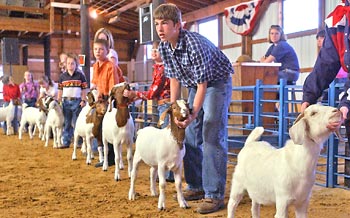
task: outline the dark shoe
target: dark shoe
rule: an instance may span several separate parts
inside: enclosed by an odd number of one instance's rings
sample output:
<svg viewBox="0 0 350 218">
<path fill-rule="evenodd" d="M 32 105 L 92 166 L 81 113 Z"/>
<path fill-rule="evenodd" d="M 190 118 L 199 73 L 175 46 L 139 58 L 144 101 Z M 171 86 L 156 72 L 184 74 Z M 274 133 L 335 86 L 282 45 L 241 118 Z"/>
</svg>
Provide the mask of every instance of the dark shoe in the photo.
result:
<svg viewBox="0 0 350 218">
<path fill-rule="evenodd" d="M 108 161 L 108 166 L 112 166 L 115 165 L 115 161 L 114 160 L 112 161 Z"/>
<path fill-rule="evenodd" d="M 100 162 L 96 164 L 95 167 L 98 168 L 103 166 L 103 162 Z M 108 162 L 108 166 L 112 166 L 115 165 L 114 161 L 112 162 Z"/>
<path fill-rule="evenodd" d="M 166 182 L 173 183 L 175 182 L 174 178 L 166 178 Z"/>
<path fill-rule="evenodd" d="M 59 147 L 56 148 L 59 149 L 64 149 L 69 148 L 69 145 L 63 145 Z"/>
<path fill-rule="evenodd" d="M 196 191 L 188 190 L 184 190 L 183 193 L 184 199 L 187 201 L 192 201 L 199 200 L 203 199 L 205 194 L 204 191 Z M 177 201 L 177 194 L 176 194 L 173 196 L 175 201 L 176 199 Z"/>
<path fill-rule="evenodd" d="M 95 167 L 98 168 L 103 166 L 103 162 L 98 162 L 100 163 L 95 164 Z"/>
<path fill-rule="evenodd" d="M 206 214 L 215 212 L 223 208 L 224 208 L 225 204 L 224 205 L 224 200 L 218 199 L 209 198 L 205 198 L 199 205 L 197 209 L 197 212 L 201 214 Z"/>
</svg>

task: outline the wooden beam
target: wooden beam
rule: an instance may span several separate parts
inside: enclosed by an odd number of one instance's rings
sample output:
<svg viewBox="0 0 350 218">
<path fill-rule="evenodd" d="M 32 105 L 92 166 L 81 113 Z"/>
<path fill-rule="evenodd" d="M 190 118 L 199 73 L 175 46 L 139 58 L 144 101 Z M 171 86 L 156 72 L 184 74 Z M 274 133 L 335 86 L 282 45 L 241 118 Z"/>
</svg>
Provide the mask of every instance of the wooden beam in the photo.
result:
<svg viewBox="0 0 350 218">
<path fill-rule="evenodd" d="M 15 11 L 31 13 L 36 14 L 48 14 L 49 12 L 49 10 L 41 8 L 29 7 L 12 6 L 0 4 L 0 10 L 4 10 Z"/>
<path fill-rule="evenodd" d="M 145 3 L 148 3 L 152 0 L 135 0 L 128 4 L 121 7 L 120 8 L 105 15 L 106 18 L 110 18 L 118 15 L 121 13 L 126 11 L 134 7 L 137 7 Z"/>
<path fill-rule="evenodd" d="M 13 31 L 19 31 L 38 32 L 49 32 L 49 20 L 41 19 L 20 18 L 10 17 L 2 17 L 0 20 L 0 27 L 2 30 Z"/>
<path fill-rule="evenodd" d="M 188 23 L 196 21 L 202 19 L 217 15 L 223 13 L 225 8 L 228 7 L 241 3 L 243 1 L 237 0 L 227 0 L 220 2 L 204 8 L 185 14 L 182 16 L 182 20 Z"/>
<path fill-rule="evenodd" d="M 52 8 L 62 8 L 73 9 L 80 10 L 80 4 L 73 4 L 67 3 L 53 2 L 49 2 L 51 3 L 47 5 L 46 4 L 45 9 Z"/>
<path fill-rule="evenodd" d="M 79 4 L 80 2 L 80 0 L 73 0 L 68 3 L 72 4 Z"/>
</svg>

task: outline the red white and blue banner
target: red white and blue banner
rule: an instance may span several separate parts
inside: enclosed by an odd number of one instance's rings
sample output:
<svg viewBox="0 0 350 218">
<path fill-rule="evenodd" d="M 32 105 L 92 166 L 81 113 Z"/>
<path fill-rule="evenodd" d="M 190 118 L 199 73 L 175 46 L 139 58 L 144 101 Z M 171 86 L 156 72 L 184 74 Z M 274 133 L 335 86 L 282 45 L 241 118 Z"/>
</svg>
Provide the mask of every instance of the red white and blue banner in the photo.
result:
<svg viewBox="0 0 350 218">
<path fill-rule="evenodd" d="M 225 8 L 224 14 L 225 14 L 226 19 L 226 23 L 231 30 L 236 33 L 242 35 L 247 35 L 251 33 L 255 25 L 256 20 L 258 12 L 260 8 L 262 1 L 263 0 L 253 0 L 253 1 L 241 3 L 237 5 L 231 7 Z"/>
</svg>

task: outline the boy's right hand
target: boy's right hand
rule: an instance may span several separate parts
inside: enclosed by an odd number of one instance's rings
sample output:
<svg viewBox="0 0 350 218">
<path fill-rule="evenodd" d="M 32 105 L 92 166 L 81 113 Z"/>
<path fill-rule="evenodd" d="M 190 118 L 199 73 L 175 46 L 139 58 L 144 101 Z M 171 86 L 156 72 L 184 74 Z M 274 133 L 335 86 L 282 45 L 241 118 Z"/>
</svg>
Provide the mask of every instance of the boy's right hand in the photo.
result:
<svg viewBox="0 0 350 218">
<path fill-rule="evenodd" d="M 134 99 L 136 97 L 136 93 L 133 91 L 125 89 L 123 93 L 123 96 L 129 98 L 130 99 Z"/>
</svg>

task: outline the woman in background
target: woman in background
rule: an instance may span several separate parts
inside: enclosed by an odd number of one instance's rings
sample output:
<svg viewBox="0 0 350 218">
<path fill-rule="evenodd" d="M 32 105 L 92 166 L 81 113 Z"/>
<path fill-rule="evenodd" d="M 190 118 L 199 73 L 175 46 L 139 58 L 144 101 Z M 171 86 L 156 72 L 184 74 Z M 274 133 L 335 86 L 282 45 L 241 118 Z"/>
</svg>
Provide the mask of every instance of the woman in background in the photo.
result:
<svg viewBox="0 0 350 218">
<path fill-rule="evenodd" d="M 278 74 L 278 84 L 280 79 L 285 79 L 288 85 L 293 85 L 298 80 L 300 71 L 298 59 L 295 50 L 285 41 L 287 40 L 282 28 L 278 25 L 271 25 L 268 38 L 270 43 L 272 44 L 267 51 L 264 57 L 260 58 L 260 62 L 266 63 L 270 63 L 275 62 L 281 63 Z"/>
</svg>

